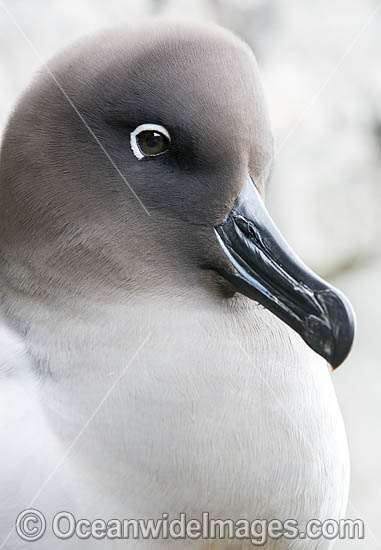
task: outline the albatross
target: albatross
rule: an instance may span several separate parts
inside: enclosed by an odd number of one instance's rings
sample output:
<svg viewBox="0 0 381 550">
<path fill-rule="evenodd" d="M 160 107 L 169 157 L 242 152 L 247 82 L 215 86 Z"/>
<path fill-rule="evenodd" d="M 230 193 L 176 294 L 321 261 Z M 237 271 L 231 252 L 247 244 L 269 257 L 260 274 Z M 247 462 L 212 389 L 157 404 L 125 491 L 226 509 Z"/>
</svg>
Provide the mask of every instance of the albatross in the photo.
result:
<svg viewBox="0 0 381 550">
<path fill-rule="evenodd" d="M 264 205 L 265 188 L 273 153 L 273 138 L 255 56 L 242 40 L 218 26 L 153 20 L 134 27 L 108 30 L 77 42 L 58 55 L 42 69 L 19 100 L 4 132 L 0 164 L 0 287 L 1 343 L 0 392 L 2 452 L 0 462 L 1 546 L 10 550 L 30 547 L 15 520 L 24 509 L 38 510 L 46 519 L 45 531 L 37 535 L 39 550 L 66 547 L 52 527 L 57 514 L 67 510 L 74 519 L 177 518 L 182 514 L 197 521 L 204 516 L 241 521 L 295 520 L 302 534 L 263 539 L 265 549 L 330 549 L 334 542 L 323 537 L 312 539 L 303 534 L 309 521 L 343 518 L 347 502 L 349 466 L 346 436 L 327 363 L 335 368 L 345 360 L 353 341 L 354 317 L 348 299 L 306 267 L 281 236 Z M 80 538 L 76 531 L 65 544 L 71 548 L 152 548 L 253 548 L 251 537 L 198 537 L 121 540 Z M 66 517 L 60 529 L 68 534 L 72 526 Z M 24 528 L 33 532 L 38 522 L 32 519 Z"/>
</svg>

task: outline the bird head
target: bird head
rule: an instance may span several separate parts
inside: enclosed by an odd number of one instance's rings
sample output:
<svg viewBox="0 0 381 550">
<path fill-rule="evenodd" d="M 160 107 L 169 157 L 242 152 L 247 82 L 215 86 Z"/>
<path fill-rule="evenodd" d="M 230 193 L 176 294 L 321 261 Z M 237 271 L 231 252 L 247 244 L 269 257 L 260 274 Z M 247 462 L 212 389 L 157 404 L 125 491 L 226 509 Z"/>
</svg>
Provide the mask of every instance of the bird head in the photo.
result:
<svg viewBox="0 0 381 550">
<path fill-rule="evenodd" d="M 301 335 L 306 343 L 336 367 L 347 357 L 353 338 L 353 312 L 345 297 L 306 268 L 279 234 L 264 205 L 263 196 L 273 152 L 273 139 L 256 61 L 249 47 L 229 32 L 218 27 L 152 21 L 132 29 L 107 31 L 76 43 L 47 64 L 22 97 L 10 119 L 2 146 L 0 170 L 1 191 L 1 273 L 25 292 L 33 288 L 40 296 L 65 291 L 99 296 L 106 288 L 141 293 L 172 293 L 202 287 L 226 300 L 237 292 L 264 305 Z"/>
</svg>

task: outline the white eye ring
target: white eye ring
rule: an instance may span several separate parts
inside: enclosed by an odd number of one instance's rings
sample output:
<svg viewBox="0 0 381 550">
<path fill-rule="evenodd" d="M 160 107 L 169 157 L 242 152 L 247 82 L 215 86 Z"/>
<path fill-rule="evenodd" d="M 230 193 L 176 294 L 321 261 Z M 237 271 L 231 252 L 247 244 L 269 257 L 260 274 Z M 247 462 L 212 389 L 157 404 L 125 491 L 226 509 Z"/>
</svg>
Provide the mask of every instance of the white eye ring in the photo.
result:
<svg viewBox="0 0 381 550">
<path fill-rule="evenodd" d="M 150 131 L 154 131 L 158 132 L 162 134 L 170 141 L 171 141 L 169 133 L 166 128 L 161 125 L 150 123 L 146 123 L 138 126 L 130 135 L 130 145 L 133 152 L 136 157 L 140 160 L 146 156 L 141 151 L 137 141 L 137 137 L 141 132 Z"/>
</svg>

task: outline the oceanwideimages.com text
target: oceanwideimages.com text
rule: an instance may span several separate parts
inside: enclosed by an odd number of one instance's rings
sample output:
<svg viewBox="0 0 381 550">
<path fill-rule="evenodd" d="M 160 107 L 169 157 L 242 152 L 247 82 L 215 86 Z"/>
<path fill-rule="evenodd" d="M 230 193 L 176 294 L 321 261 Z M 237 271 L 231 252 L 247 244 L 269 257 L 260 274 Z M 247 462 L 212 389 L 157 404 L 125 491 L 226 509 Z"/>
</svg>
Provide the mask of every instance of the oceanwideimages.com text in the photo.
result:
<svg viewBox="0 0 381 550">
<path fill-rule="evenodd" d="M 35 541 L 41 539 L 49 528 L 54 536 L 61 540 L 80 539 L 154 539 L 187 539 L 191 540 L 206 539 L 233 539 L 250 540 L 253 545 L 261 546 L 266 543 L 268 539 L 278 539 L 282 538 L 290 540 L 303 539 L 364 539 L 364 522 L 359 519 L 324 520 L 312 519 L 301 529 L 296 519 L 287 519 L 283 521 L 276 519 L 269 520 L 261 519 L 240 519 L 236 520 L 228 519 L 211 518 L 208 512 L 203 513 L 201 519 L 190 518 L 184 513 L 180 513 L 178 517 L 172 518 L 167 513 L 163 513 L 161 517 L 156 519 L 99 519 L 91 520 L 83 518 L 77 518 L 71 513 L 67 511 L 60 512 L 55 515 L 49 525 L 44 515 L 39 510 L 29 509 L 20 513 L 16 520 L 16 531 L 20 538 L 27 541 Z"/>
</svg>

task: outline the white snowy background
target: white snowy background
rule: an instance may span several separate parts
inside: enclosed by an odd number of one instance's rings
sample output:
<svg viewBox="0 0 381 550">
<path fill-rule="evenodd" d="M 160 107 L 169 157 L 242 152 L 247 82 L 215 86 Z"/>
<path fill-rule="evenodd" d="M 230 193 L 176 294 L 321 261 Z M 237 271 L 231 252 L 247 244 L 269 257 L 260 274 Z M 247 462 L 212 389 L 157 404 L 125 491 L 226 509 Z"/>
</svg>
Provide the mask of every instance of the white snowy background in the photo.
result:
<svg viewBox="0 0 381 550">
<path fill-rule="evenodd" d="M 298 253 L 311 267 L 346 292 L 355 306 L 358 320 L 358 334 L 353 353 L 348 361 L 332 375 L 346 423 L 351 453 L 352 481 L 347 517 L 365 519 L 367 536 L 364 541 L 338 541 L 337 550 L 375 550 L 381 547 L 381 324 L 381 28 L 381 5 L 375 0 L 67 0 L 0 0 L 0 129 L 2 129 L 17 97 L 42 61 L 79 36 L 105 26 L 138 20 L 147 15 L 155 14 L 215 21 L 234 30 L 252 46 L 258 58 L 268 99 L 277 149 L 277 153 L 268 196 L 268 204 L 274 218 Z"/>
</svg>

